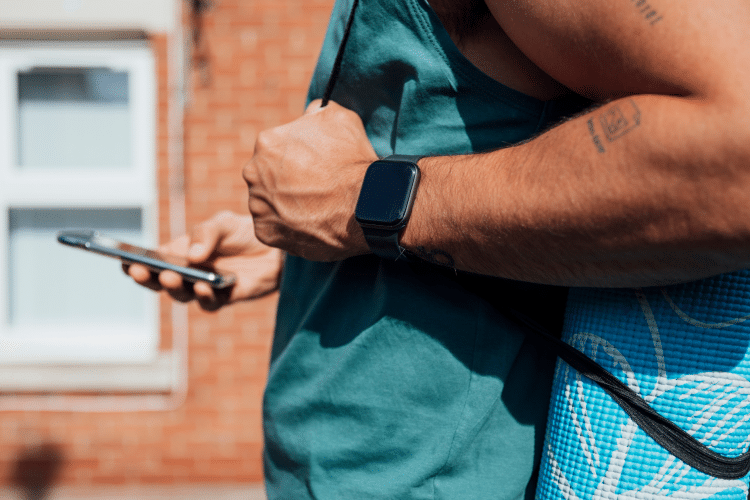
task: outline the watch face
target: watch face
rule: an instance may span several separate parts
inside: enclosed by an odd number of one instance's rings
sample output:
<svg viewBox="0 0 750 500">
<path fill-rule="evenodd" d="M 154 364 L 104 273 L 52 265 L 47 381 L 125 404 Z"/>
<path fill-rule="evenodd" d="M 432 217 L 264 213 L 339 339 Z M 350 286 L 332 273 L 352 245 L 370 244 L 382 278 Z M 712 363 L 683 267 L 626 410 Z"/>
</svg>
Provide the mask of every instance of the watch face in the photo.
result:
<svg viewBox="0 0 750 500">
<path fill-rule="evenodd" d="M 356 208 L 356 219 L 361 224 L 383 227 L 395 227 L 404 222 L 410 211 L 419 177 L 419 169 L 412 163 L 396 161 L 381 160 L 370 165 L 365 176 Z"/>
</svg>

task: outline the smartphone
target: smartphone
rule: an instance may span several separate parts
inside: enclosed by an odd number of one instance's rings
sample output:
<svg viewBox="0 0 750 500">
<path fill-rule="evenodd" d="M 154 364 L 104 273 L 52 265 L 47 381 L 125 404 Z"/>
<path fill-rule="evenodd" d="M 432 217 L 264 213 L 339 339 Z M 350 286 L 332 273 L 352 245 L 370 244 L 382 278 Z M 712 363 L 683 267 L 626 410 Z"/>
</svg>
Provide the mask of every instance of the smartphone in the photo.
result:
<svg viewBox="0 0 750 500">
<path fill-rule="evenodd" d="M 232 273 L 193 265 L 188 263 L 187 259 L 170 255 L 165 255 L 154 250 L 143 248 L 103 236 L 94 231 L 60 231 L 57 236 L 57 240 L 62 244 L 116 258 L 127 264 L 141 264 L 156 272 L 171 270 L 181 275 L 183 279 L 192 282 L 204 281 L 216 289 L 229 287 L 235 283 L 237 277 Z"/>
</svg>

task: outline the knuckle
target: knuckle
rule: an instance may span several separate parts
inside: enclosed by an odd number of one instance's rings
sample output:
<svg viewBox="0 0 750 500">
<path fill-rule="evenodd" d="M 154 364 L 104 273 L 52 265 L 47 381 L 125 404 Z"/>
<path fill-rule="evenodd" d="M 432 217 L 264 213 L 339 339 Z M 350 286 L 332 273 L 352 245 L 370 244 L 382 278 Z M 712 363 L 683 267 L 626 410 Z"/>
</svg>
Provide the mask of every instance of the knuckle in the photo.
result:
<svg viewBox="0 0 750 500">
<path fill-rule="evenodd" d="M 270 147 L 273 141 L 274 132 L 273 129 L 267 129 L 258 133 L 256 140 L 255 147 L 256 153 Z"/>
<path fill-rule="evenodd" d="M 242 175 L 244 180 L 249 184 L 255 184 L 257 181 L 257 169 L 255 163 L 251 160 L 250 162 L 246 163 L 242 170 Z"/>
<path fill-rule="evenodd" d="M 280 240 L 278 232 L 274 230 L 274 228 L 270 224 L 256 223 L 255 226 L 255 235 L 258 240 L 259 241 L 266 246 L 277 247 L 283 242 Z"/>
<path fill-rule="evenodd" d="M 256 223 L 255 233 L 257 240 L 266 245 L 271 246 L 273 239 L 268 232 L 261 228 L 260 229 Z"/>
<path fill-rule="evenodd" d="M 258 230 L 257 226 L 259 221 L 268 211 L 268 207 L 265 201 L 255 196 L 251 193 L 248 198 L 248 210 L 251 214 L 256 222 L 256 233 Z"/>
</svg>

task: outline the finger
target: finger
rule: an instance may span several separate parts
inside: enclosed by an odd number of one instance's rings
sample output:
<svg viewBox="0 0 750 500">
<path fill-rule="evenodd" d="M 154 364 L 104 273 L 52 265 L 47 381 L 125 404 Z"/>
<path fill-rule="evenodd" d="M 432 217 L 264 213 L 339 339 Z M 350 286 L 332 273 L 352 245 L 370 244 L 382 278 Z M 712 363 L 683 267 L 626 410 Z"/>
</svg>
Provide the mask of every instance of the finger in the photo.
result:
<svg viewBox="0 0 750 500">
<path fill-rule="evenodd" d="M 124 272 L 130 276 L 134 281 L 140 285 L 155 291 L 161 291 L 162 287 L 160 284 L 156 275 L 144 266 L 136 264 L 129 264 L 123 263 L 122 267 Z"/>
<path fill-rule="evenodd" d="M 194 299 L 195 297 L 192 284 L 183 280 L 179 274 L 173 271 L 166 270 L 159 273 L 158 280 L 163 289 L 167 291 L 172 298 L 180 302 L 188 302 Z"/>
<path fill-rule="evenodd" d="M 168 290 L 167 292 L 173 300 L 183 303 L 188 303 L 194 300 L 195 296 L 192 290 L 192 286 L 190 283 L 186 282 L 181 289 L 177 290 L 176 289 Z"/>
<path fill-rule="evenodd" d="M 202 263 L 209 260 L 223 239 L 231 231 L 230 222 L 227 215 L 223 214 L 219 215 L 194 227 L 191 233 L 190 240 L 190 245 L 188 249 L 187 256 L 190 262 L 197 263 Z"/>
<path fill-rule="evenodd" d="M 195 295 L 199 305 L 203 309 L 207 311 L 216 311 L 228 303 L 230 294 L 229 289 L 222 289 L 220 290 L 214 289 L 206 283 L 197 282 L 194 287 Z"/>
</svg>

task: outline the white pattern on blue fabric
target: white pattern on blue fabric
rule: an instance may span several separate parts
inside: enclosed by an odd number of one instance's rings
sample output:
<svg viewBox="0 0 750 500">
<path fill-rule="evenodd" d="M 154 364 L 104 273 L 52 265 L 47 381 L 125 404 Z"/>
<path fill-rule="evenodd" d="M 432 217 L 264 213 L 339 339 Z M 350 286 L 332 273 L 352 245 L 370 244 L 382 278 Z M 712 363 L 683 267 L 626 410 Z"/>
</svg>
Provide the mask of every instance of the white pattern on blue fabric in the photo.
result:
<svg viewBox="0 0 750 500">
<path fill-rule="evenodd" d="M 659 289 L 627 290 L 605 290 L 583 289 L 572 291 L 564 337 L 565 341 L 585 353 L 624 382 L 657 410 L 711 449 L 726 456 L 737 456 L 747 451 L 750 440 L 750 326 L 743 323 L 750 318 L 750 272 L 742 271 L 699 282 Z M 711 477 L 690 467 L 664 450 L 640 429 L 601 388 L 560 360 L 556 372 L 544 455 L 537 492 L 537 499 L 589 500 L 594 499 L 748 499 L 748 477 L 738 480 L 724 480 Z"/>
</svg>

